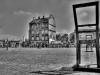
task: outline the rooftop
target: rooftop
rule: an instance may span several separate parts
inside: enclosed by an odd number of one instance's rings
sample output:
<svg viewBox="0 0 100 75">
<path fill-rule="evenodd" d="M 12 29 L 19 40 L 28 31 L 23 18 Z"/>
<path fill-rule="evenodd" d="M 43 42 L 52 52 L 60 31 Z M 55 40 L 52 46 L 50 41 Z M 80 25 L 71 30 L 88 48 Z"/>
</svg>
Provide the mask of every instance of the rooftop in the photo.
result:
<svg viewBox="0 0 100 75">
<path fill-rule="evenodd" d="M 53 19 L 55 18 L 51 15 L 48 17 L 43 16 L 42 19 L 40 16 L 36 19 L 34 16 L 33 19 L 29 24 L 38 23 L 44 22 L 48 22 L 48 19 L 52 17 Z"/>
</svg>

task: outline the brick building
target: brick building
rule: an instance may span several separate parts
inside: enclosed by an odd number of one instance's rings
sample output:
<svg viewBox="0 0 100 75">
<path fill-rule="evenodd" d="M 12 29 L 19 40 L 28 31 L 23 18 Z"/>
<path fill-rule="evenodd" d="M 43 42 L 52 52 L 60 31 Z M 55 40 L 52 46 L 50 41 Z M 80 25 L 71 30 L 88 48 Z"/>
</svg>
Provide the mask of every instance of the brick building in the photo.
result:
<svg viewBox="0 0 100 75">
<path fill-rule="evenodd" d="M 29 38 L 30 44 L 34 44 L 32 45 L 37 46 L 47 47 L 52 40 L 56 40 L 56 26 L 54 17 L 51 15 L 48 17 L 43 16 L 42 18 L 40 17 L 37 18 L 37 20 L 34 16 L 33 19 L 29 24 Z"/>
</svg>

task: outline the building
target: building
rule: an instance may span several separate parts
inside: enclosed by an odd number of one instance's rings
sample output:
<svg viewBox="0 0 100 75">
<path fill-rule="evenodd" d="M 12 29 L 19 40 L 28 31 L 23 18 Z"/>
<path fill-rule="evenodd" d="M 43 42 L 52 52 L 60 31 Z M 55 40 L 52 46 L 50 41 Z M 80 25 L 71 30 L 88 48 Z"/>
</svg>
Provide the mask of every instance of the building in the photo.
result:
<svg viewBox="0 0 100 75">
<path fill-rule="evenodd" d="M 79 40 L 92 40 L 96 39 L 96 33 L 95 32 L 92 32 L 88 33 L 80 33 L 79 36 Z M 73 42 L 75 46 L 76 44 L 76 31 L 74 30 L 75 31 L 70 34 L 70 38 L 72 38 L 74 35 L 74 39 Z M 95 29 L 93 28 L 88 28 L 90 29 L 86 28 L 84 29 L 79 29 L 79 31 L 85 31 L 89 30 L 90 31 Z M 100 38 L 100 28 L 99 30 L 99 40 Z"/>
<path fill-rule="evenodd" d="M 54 17 L 51 15 L 48 17 L 43 16 L 42 18 L 40 17 L 37 18 L 37 20 L 34 16 L 33 19 L 29 24 L 29 38 L 30 44 L 34 44 L 32 45 L 37 46 L 47 47 L 51 41 L 56 40 L 56 26 Z"/>
</svg>

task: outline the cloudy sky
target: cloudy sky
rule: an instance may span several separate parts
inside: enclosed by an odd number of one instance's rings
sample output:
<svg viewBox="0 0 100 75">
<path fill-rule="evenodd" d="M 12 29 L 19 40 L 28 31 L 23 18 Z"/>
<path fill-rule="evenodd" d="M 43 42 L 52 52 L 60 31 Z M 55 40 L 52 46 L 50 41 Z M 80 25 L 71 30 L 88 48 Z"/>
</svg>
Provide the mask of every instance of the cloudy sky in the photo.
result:
<svg viewBox="0 0 100 75">
<path fill-rule="evenodd" d="M 32 19 L 35 15 L 35 17 L 40 16 L 46 15 L 47 17 L 50 13 L 51 14 L 55 17 L 56 23 L 56 25 L 57 29 L 56 27 L 57 32 L 69 33 L 74 31 L 75 26 L 74 23 L 73 13 L 72 6 L 73 4 L 84 3 L 93 1 L 97 1 L 95 0 L 0 0 L 0 26 L 4 26 L 1 28 L 0 29 L 0 38 L 5 38 L 9 37 L 13 39 L 14 38 L 21 38 L 21 40 L 23 36 L 28 37 L 29 23 Z M 93 14 L 94 16 L 94 13 L 92 11 L 90 12 L 81 11 L 83 12 L 79 13 L 79 18 L 82 17 L 82 20 L 86 20 L 87 22 L 87 19 L 90 19 Z M 86 18 L 87 16 L 88 18 Z"/>
</svg>

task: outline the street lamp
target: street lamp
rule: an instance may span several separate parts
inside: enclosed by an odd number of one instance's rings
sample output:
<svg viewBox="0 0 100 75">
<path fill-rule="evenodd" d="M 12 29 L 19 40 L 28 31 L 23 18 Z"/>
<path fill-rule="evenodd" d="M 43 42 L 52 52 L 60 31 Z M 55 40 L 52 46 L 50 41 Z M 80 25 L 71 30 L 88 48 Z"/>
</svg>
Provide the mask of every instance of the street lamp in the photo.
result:
<svg viewBox="0 0 100 75">
<path fill-rule="evenodd" d="M 8 49 L 8 37 L 7 39 L 7 51 Z"/>
<path fill-rule="evenodd" d="M 25 37 L 23 35 L 23 45 L 25 42 L 24 41 Z M 25 35 L 26 35 L 26 34 L 25 33 Z"/>
<path fill-rule="evenodd" d="M 8 49 L 8 37 L 6 42 L 7 44 L 7 51 Z M 1 29 L 3 26 L 0 26 Z"/>
<path fill-rule="evenodd" d="M 7 42 L 7 51 L 8 49 L 8 37 L 7 40 L 6 44 Z M 0 26 L 1 29 L 3 26 Z"/>
</svg>

